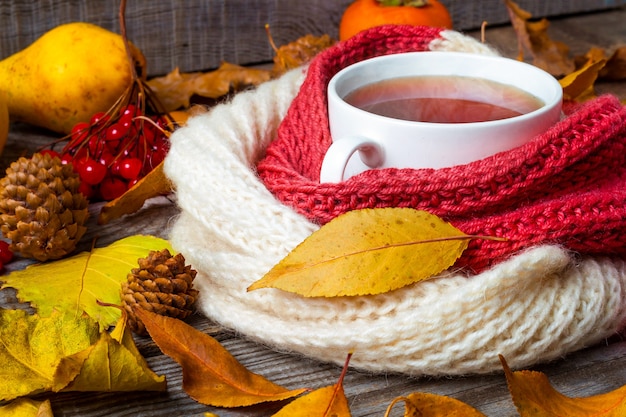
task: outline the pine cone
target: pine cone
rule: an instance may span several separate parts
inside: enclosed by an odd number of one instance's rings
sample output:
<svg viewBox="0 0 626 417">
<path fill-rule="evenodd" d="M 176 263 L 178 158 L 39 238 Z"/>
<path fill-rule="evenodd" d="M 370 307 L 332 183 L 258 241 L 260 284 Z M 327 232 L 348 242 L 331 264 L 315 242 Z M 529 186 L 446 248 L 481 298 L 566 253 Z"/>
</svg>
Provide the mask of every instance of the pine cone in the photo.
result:
<svg viewBox="0 0 626 417">
<path fill-rule="evenodd" d="M 88 217 L 88 201 L 78 190 L 80 179 L 71 166 L 62 164 L 59 158 L 54 158 L 47 154 L 35 153 L 31 159 L 23 157 L 12 163 L 6 171 L 6 176 L 0 180 L 0 229 L 5 237 L 11 240 L 11 250 L 18 252 L 23 256 L 43 261 L 60 258 L 72 252 L 86 230 L 85 223 Z"/>
<path fill-rule="evenodd" d="M 122 283 L 122 304 L 128 315 L 128 323 L 132 331 L 141 335 L 146 334 L 145 327 L 134 313 L 133 308 L 142 308 L 149 311 L 166 316 L 183 319 L 191 314 L 193 305 L 199 292 L 193 288 L 193 280 L 198 272 L 185 265 L 185 260 L 182 254 L 171 255 L 167 248 L 160 251 L 151 251 L 146 258 L 138 259 L 139 268 L 135 268 L 127 275 L 127 282 Z"/>
</svg>

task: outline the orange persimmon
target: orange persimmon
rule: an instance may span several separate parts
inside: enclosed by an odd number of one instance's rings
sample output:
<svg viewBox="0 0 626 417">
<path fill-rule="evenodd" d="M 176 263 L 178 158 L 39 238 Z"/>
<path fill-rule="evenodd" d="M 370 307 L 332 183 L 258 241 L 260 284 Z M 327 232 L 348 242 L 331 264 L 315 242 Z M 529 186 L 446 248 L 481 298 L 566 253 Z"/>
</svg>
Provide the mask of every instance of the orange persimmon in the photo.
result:
<svg viewBox="0 0 626 417">
<path fill-rule="evenodd" d="M 436 0 L 356 0 L 346 8 L 342 16 L 339 27 L 339 40 L 345 40 L 363 30 L 377 26 L 389 24 L 442 27 L 452 29 L 452 20 L 449 12 L 445 6 Z"/>
</svg>

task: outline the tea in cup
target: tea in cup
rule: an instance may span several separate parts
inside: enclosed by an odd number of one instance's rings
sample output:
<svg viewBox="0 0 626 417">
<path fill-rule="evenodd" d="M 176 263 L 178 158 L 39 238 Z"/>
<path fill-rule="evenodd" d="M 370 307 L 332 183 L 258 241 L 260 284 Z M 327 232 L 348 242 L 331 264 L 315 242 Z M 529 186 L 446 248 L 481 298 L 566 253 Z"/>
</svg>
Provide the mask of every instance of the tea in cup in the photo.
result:
<svg viewBox="0 0 626 417">
<path fill-rule="evenodd" d="M 413 52 L 376 57 L 348 66 L 333 76 L 328 85 L 328 107 L 330 131 L 333 142 L 324 157 L 319 182 L 339 182 L 369 169 L 390 168 L 440 168 L 469 163 L 520 146 L 546 130 L 561 118 L 562 88 L 555 78 L 539 68 L 513 59 L 458 52 Z"/>
</svg>

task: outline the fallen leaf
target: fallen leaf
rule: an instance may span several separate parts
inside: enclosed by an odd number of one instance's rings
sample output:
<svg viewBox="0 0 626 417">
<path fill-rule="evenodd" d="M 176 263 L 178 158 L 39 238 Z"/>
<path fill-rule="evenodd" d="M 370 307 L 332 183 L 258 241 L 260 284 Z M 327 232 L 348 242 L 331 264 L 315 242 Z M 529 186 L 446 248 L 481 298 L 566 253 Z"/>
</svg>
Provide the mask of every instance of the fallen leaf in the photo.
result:
<svg viewBox="0 0 626 417">
<path fill-rule="evenodd" d="M 163 161 L 161 163 L 118 198 L 108 202 L 102 206 L 98 219 L 98 224 L 106 224 L 125 215 L 134 213 L 140 210 L 147 199 L 161 195 L 166 195 L 172 191 L 172 184 L 166 176 L 163 170 Z"/>
<path fill-rule="evenodd" d="M 84 311 L 100 324 L 103 329 L 116 323 L 120 316 L 120 310 L 98 305 L 97 300 L 112 304 L 121 304 L 120 288 L 131 269 L 136 267 L 138 258 L 144 257 L 152 250 L 160 250 L 166 248 L 172 252 L 174 251 L 166 240 L 151 236 L 136 235 L 119 240 L 106 247 L 97 248 L 90 252 L 84 252 L 71 257 L 52 262 L 32 265 L 23 270 L 13 272 L 1 278 L 4 282 L 2 288 L 11 287 L 17 289 L 19 302 L 29 302 L 41 316 L 50 316 L 54 310 L 67 311 L 79 315 Z"/>
<path fill-rule="evenodd" d="M 511 23 L 516 33 L 518 41 L 518 59 L 523 61 L 524 55 L 524 50 L 528 51 L 532 58 L 533 65 L 543 69 L 553 75 L 559 77 L 572 72 L 575 70 L 574 59 L 569 57 L 569 48 L 565 43 L 552 40 L 548 33 L 549 21 L 545 18 L 534 22 L 530 13 L 520 8 L 518 4 L 510 0 L 505 0 Z"/>
<path fill-rule="evenodd" d="M 331 417 L 348 417 L 351 415 L 348 403 L 343 387 L 343 383 L 351 356 L 351 354 L 349 354 L 337 383 L 331 386 L 327 386 L 313 391 L 303 396 L 296 399 L 282 408 L 275 414 L 271 417 L 308 417 L 312 416 Z"/>
<path fill-rule="evenodd" d="M 590 60 L 581 68 L 567 75 L 561 79 L 559 81 L 563 89 L 564 99 L 585 101 L 594 95 L 594 85 L 599 73 L 607 62 L 604 58 L 598 60 Z"/>
<path fill-rule="evenodd" d="M 512 372 L 503 356 L 499 355 L 502 364 L 512 399 L 521 417 L 555 417 L 559 416 L 578 417 L 621 417 L 626 416 L 626 385 L 611 392 L 583 398 L 571 398 L 562 394 L 552 387 L 546 375 L 540 372 L 523 370 Z"/>
<path fill-rule="evenodd" d="M 343 387 L 338 388 L 334 385 L 317 389 L 293 401 L 274 414 L 273 417 L 308 417 L 312 416 L 335 417 L 342 417 L 351 415 Z M 332 402 L 331 408 L 328 406 Z"/>
<path fill-rule="evenodd" d="M 469 405 L 451 397 L 427 393 L 416 392 L 402 397 L 395 398 L 389 406 L 384 417 L 388 417 L 396 403 L 403 401 L 405 404 L 405 412 L 404 417 L 486 417 L 485 415 Z"/>
<path fill-rule="evenodd" d="M 87 349 L 74 355 L 62 359 L 59 364 L 55 380 L 56 382 L 55 391 L 95 391 L 104 392 L 137 391 L 162 391 L 166 389 L 166 381 L 164 376 L 158 376 L 151 370 L 143 357 L 137 349 L 130 331 L 126 325 L 126 318 L 124 314 L 119 320 L 113 332 L 102 332 L 98 341 Z M 67 380 L 62 374 L 68 374 L 65 369 L 70 369 L 76 376 Z"/>
<path fill-rule="evenodd" d="M 309 297 L 326 297 L 380 294 L 429 278 L 451 266 L 466 248 L 470 237 L 439 218 L 427 212 L 408 208 L 376 208 L 350 211 L 333 219 L 308 237 L 265 275 L 249 287 L 248 291 L 271 287 Z"/>
<path fill-rule="evenodd" d="M 0 415 L 7 417 L 53 417 L 50 400 L 38 401 L 25 398 L 20 398 L 6 405 L 0 406 Z"/>
<path fill-rule="evenodd" d="M 182 366 L 183 378 L 183 389 L 193 399 L 203 404 L 221 407 L 239 407 L 291 398 L 302 393 L 307 389 L 288 390 L 248 370 L 233 357 L 220 343 L 210 336 L 197 330 L 180 320 L 160 315 L 141 309 L 135 309 L 136 314 L 145 326 L 153 340 L 163 353 L 171 357 Z"/>
<path fill-rule="evenodd" d="M 23 396 L 51 390 L 55 383 L 54 379 L 58 365 L 62 358 L 73 355 L 90 347 L 98 338 L 98 327 L 91 318 L 84 315 L 75 316 L 57 311 L 52 312 L 49 317 L 41 317 L 37 315 L 30 315 L 22 310 L 0 310 L 0 367 L 2 374 L 0 381 L 0 400 L 8 400 Z"/>
<path fill-rule="evenodd" d="M 294 41 L 277 48 L 269 34 L 269 26 L 265 25 L 268 32 L 268 37 L 275 52 L 273 61 L 274 65 L 272 72 L 273 78 L 287 71 L 304 65 L 312 60 L 317 54 L 335 44 L 336 40 L 332 39 L 329 35 L 325 34 L 321 36 L 316 36 L 309 34 L 299 38 Z"/>
<path fill-rule="evenodd" d="M 599 78 L 606 81 L 620 81 L 626 79 L 626 46 L 622 46 L 624 47 L 617 48 L 613 53 L 608 59 L 606 64 L 602 70 L 600 71 Z"/>
<path fill-rule="evenodd" d="M 206 98 L 217 99 L 233 92 L 239 91 L 250 86 L 257 85 L 270 79 L 271 75 L 269 70 L 250 68 L 224 62 L 216 70 L 205 72 L 181 73 L 178 67 L 165 76 L 153 78 L 146 83 L 156 95 L 166 111 L 170 111 L 190 107 L 192 96 L 196 95 Z"/>
</svg>

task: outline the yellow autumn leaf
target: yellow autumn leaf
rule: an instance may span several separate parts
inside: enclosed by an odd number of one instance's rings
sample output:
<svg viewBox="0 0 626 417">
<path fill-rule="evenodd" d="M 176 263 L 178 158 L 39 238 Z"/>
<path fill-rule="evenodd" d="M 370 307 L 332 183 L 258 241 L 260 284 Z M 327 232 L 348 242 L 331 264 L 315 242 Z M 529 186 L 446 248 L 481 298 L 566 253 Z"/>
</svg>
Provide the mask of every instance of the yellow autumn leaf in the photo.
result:
<svg viewBox="0 0 626 417">
<path fill-rule="evenodd" d="M 102 332 L 98 341 L 87 349 L 69 357 L 63 358 L 59 364 L 55 380 L 56 386 L 52 389 L 66 391 L 98 391 L 102 392 L 123 391 L 162 391 L 166 389 L 166 381 L 164 376 L 158 376 L 151 370 L 143 357 L 137 349 L 130 331 L 126 325 L 126 317 L 122 316 L 112 333 Z M 63 376 L 68 374 L 77 375 L 69 380 Z"/>
<path fill-rule="evenodd" d="M 20 398 L 6 405 L 0 407 L 0 415 L 4 417 L 53 417 L 50 400 L 40 401 L 33 400 L 26 398 Z"/>
<path fill-rule="evenodd" d="M 296 399 L 282 408 L 276 413 L 271 417 L 309 417 L 313 416 L 328 417 L 348 417 L 351 415 L 346 397 L 343 388 L 332 385 L 317 389 L 303 396 Z"/>
<path fill-rule="evenodd" d="M 427 212 L 408 208 L 377 208 L 351 211 L 337 217 L 309 236 L 264 276 L 249 287 L 248 291 L 271 287 L 309 297 L 326 297 L 380 294 L 429 278 L 451 266 L 466 248 L 470 237 L 440 218 Z"/>
<path fill-rule="evenodd" d="M 343 383 L 352 354 L 350 353 L 348 356 L 341 374 L 336 384 L 320 388 L 296 399 L 282 408 L 275 414 L 271 417 L 309 417 L 313 416 L 326 417 L 350 417 L 351 413 L 343 387 Z"/>
<path fill-rule="evenodd" d="M 626 416 L 626 385 L 611 392 L 583 398 L 573 398 L 565 396 L 552 387 L 547 376 L 540 372 L 523 370 L 513 372 L 509 367 L 505 359 L 500 355 L 501 361 L 505 374 L 512 399 L 521 417 L 558 417 L 562 416 L 573 417 L 621 417 Z"/>
<path fill-rule="evenodd" d="M 597 60 L 589 60 L 584 66 L 560 79 L 559 82 L 563 89 L 564 98 L 573 100 L 578 98 L 585 93 L 585 97 L 589 91 L 593 94 L 593 87 L 599 73 L 606 64 L 606 59 L 599 59 Z"/>
<path fill-rule="evenodd" d="M 384 417 L 388 417 L 394 406 L 402 400 L 405 404 L 405 417 L 486 417 L 485 415 L 469 405 L 451 397 L 428 393 L 416 392 L 404 397 L 398 397 L 392 401 L 387 410 Z"/>
<path fill-rule="evenodd" d="M 82 315 L 76 316 L 55 311 L 48 317 L 43 318 L 37 315 L 30 315 L 22 310 L 0 310 L 0 380 L 0 400 L 8 400 L 22 396 L 50 390 L 54 384 L 54 379 L 58 365 L 62 358 L 78 353 L 90 347 L 98 339 L 98 327 L 89 317 Z"/>
<path fill-rule="evenodd" d="M 119 240 L 106 247 L 97 248 L 90 252 L 84 252 L 68 258 L 47 263 L 32 265 L 23 270 L 13 272 L 2 278 L 3 282 L 2 288 L 11 287 L 17 289 L 20 302 L 29 302 L 41 316 L 49 316 L 54 309 L 80 314 L 84 311 L 95 320 L 99 322 L 102 328 L 106 328 L 116 323 L 120 316 L 120 310 L 98 305 L 98 300 L 111 304 L 120 304 L 120 287 L 133 267 L 137 268 L 137 259 L 147 256 L 150 250 L 160 250 L 166 248 L 173 252 L 168 241 L 156 237 L 136 235 Z"/>
</svg>

